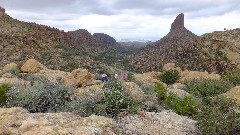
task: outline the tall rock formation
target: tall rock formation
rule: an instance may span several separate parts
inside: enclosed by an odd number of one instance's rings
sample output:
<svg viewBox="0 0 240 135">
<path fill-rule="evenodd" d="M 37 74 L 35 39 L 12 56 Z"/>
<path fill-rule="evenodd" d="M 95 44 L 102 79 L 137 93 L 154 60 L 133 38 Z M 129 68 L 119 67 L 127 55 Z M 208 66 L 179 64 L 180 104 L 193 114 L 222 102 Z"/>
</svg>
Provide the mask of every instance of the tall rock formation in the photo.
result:
<svg viewBox="0 0 240 135">
<path fill-rule="evenodd" d="M 182 13 L 178 15 L 174 21 L 171 26 L 171 31 L 174 30 L 179 30 L 184 29 L 184 14 Z"/>
<path fill-rule="evenodd" d="M 153 71 L 162 71 L 163 66 L 167 63 L 176 63 L 176 65 L 185 69 L 194 70 L 198 70 L 202 71 L 206 70 L 211 72 L 224 70 L 226 68 L 227 62 L 222 60 L 222 58 L 216 57 L 216 54 L 210 55 L 206 54 L 200 51 L 201 43 L 197 42 L 198 37 L 190 31 L 184 27 L 184 13 L 180 13 L 175 19 L 171 26 L 170 32 L 164 37 L 158 41 L 144 48 L 137 52 L 132 56 L 133 60 L 132 59 L 132 64 L 137 66 L 142 72 Z"/>
<path fill-rule="evenodd" d="M 5 9 L 0 6 L 0 17 L 5 14 Z"/>
</svg>

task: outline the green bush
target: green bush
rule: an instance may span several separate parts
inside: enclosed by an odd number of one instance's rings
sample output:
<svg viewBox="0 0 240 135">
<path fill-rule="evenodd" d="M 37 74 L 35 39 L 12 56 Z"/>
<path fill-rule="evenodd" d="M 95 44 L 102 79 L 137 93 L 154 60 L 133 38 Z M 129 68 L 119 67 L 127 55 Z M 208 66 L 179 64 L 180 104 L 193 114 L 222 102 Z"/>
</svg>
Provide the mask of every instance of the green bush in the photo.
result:
<svg viewBox="0 0 240 135">
<path fill-rule="evenodd" d="M 175 83 L 180 77 L 180 75 L 178 71 L 176 70 L 171 70 L 173 69 L 166 71 L 164 71 L 162 75 L 160 75 L 159 79 L 163 82 L 169 85 Z"/>
<path fill-rule="evenodd" d="M 70 101 L 70 97 L 73 91 L 73 89 L 64 85 L 56 85 L 47 83 L 37 82 L 30 88 L 24 90 L 20 90 L 19 92 L 14 94 L 10 97 L 9 98 L 7 103 L 9 107 L 22 107 L 33 113 L 38 112 L 56 112 L 60 111 L 61 107 L 64 106 L 67 101 Z"/>
<path fill-rule="evenodd" d="M 10 86 L 6 84 L 4 84 L 0 86 L 0 106 L 4 106 L 6 104 L 7 96 L 7 91 L 9 90 Z"/>
<path fill-rule="evenodd" d="M 164 105 L 171 108 L 176 111 L 177 114 L 187 116 L 192 116 L 196 114 L 198 109 L 200 105 L 200 103 L 196 100 L 195 100 L 191 97 L 190 96 L 186 96 L 182 99 L 176 95 L 171 93 L 166 97 L 166 99 L 164 101 Z"/>
<path fill-rule="evenodd" d="M 161 102 L 165 100 L 167 95 L 166 91 L 167 93 L 167 91 L 165 87 L 164 88 L 163 84 L 159 83 L 157 83 L 155 87 L 156 96 L 157 96 L 159 102 Z"/>
<path fill-rule="evenodd" d="M 236 106 L 234 102 L 224 97 L 219 97 L 211 99 L 210 103 L 207 105 L 202 106 L 200 110 L 196 116 L 197 124 L 198 125 L 200 129 L 202 134 L 205 135 L 211 134 L 212 135 L 235 135 L 240 134 L 240 114 L 236 112 Z"/>
<path fill-rule="evenodd" d="M 196 96 L 203 98 L 207 98 L 221 94 L 226 92 L 234 86 L 231 82 L 223 80 L 194 80 L 190 82 L 188 82 L 186 83 L 187 91 L 190 93 L 195 95 Z"/>
<path fill-rule="evenodd" d="M 240 70 L 239 69 L 235 69 L 235 70 L 228 71 L 222 74 L 222 78 L 225 80 L 232 82 L 235 86 L 240 85 Z"/>
<path fill-rule="evenodd" d="M 104 88 L 103 104 L 107 105 L 106 106 L 106 113 L 111 116 L 115 116 L 119 114 L 121 112 L 125 110 L 134 110 L 133 106 L 135 105 L 129 96 L 129 95 L 126 91 L 121 82 L 117 80 L 112 80 L 110 81 L 104 85 L 103 90 Z"/>
</svg>

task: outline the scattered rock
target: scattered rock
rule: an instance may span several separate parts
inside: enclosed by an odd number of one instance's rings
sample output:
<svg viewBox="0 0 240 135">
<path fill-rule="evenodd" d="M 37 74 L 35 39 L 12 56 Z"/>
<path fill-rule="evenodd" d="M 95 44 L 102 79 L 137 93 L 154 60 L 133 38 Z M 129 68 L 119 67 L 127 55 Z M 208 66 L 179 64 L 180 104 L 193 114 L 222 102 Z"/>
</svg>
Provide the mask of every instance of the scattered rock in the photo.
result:
<svg viewBox="0 0 240 135">
<path fill-rule="evenodd" d="M 70 74 L 69 72 L 66 72 L 58 70 L 52 70 L 48 69 L 44 68 L 46 69 L 41 70 L 37 73 L 34 74 L 36 75 L 43 76 L 43 77 L 48 79 L 48 81 L 54 84 L 56 84 L 60 83 L 62 79 L 66 76 Z"/>
<path fill-rule="evenodd" d="M 27 60 L 21 68 L 21 71 L 25 73 L 36 73 L 45 68 L 43 65 L 36 60 L 34 59 L 31 59 Z"/>
<path fill-rule="evenodd" d="M 0 108 L 0 134 L 5 134 L 14 135 L 18 134 L 35 135 L 44 135 L 48 134 L 52 135 L 57 134 L 63 134 L 82 135 L 105 134 L 106 130 L 104 129 L 107 127 L 113 127 L 117 128 L 116 124 L 114 124 L 113 119 L 108 118 L 101 116 L 92 115 L 89 117 L 81 117 L 72 113 L 30 113 L 26 110 L 21 108 Z M 109 128 L 108 132 L 114 133 L 113 128 Z"/>
<path fill-rule="evenodd" d="M 3 72 L 4 72 L 11 70 L 19 68 L 17 67 L 19 66 L 15 63 L 11 63 L 6 65 L 3 67 Z"/>
<path fill-rule="evenodd" d="M 103 85 L 105 84 L 101 84 L 99 85 L 95 85 L 83 87 L 77 89 L 75 94 L 79 99 L 89 101 L 93 101 L 93 100 L 95 101 L 100 98 L 101 98 L 101 96 L 103 93 Z"/>
<path fill-rule="evenodd" d="M 227 96 L 227 97 L 232 99 L 236 101 L 236 102 L 240 107 L 240 86 L 237 86 L 233 88 L 228 91 L 224 94 L 223 95 Z"/>
<path fill-rule="evenodd" d="M 176 71 L 181 72 L 181 68 L 180 67 L 176 67 L 175 63 L 168 63 L 163 66 L 163 71 L 174 70 L 178 70 Z"/>
<path fill-rule="evenodd" d="M 62 79 L 62 83 L 64 83 L 64 84 L 76 87 L 86 86 L 93 85 L 94 82 L 93 81 L 94 75 L 89 72 L 85 69 L 76 69 L 74 70 L 69 74 Z"/>
<path fill-rule="evenodd" d="M 15 86 L 21 88 L 27 88 L 31 86 L 31 82 L 20 79 L 16 77 L 16 76 L 9 73 L 7 73 L 3 75 L 2 76 L 0 79 L 0 84 L 7 84 Z"/>
<path fill-rule="evenodd" d="M 165 110 L 159 113 L 153 113 L 147 112 L 143 113 L 147 115 L 144 116 L 134 115 L 128 115 L 120 119 L 118 123 L 120 127 L 122 130 L 123 134 L 131 134 L 150 135 L 160 135 L 158 134 L 165 135 L 180 135 L 193 134 L 197 132 L 197 130 L 195 126 L 196 123 L 197 122 L 184 116 L 181 116 L 175 113 L 170 111 Z"/>
<path fill-rule="evenodd" d="M 169 88 L 171 89 L 167 89 L 167 94 L 168 94 L 172 93 L 177 95 L 179 97 L 183 99 L 185 96 L 189 96 L 192 95 L 187 92 L 181 89 L 173 89 Z"/>
<path fill-rule="evenodd" d="M 174 84 L 169 86 L 169 88 L 174 89 L 179 89 L 186 90 L 186 85 L 184 84 L 178 83 L 174 83 Z"/>
</svg>

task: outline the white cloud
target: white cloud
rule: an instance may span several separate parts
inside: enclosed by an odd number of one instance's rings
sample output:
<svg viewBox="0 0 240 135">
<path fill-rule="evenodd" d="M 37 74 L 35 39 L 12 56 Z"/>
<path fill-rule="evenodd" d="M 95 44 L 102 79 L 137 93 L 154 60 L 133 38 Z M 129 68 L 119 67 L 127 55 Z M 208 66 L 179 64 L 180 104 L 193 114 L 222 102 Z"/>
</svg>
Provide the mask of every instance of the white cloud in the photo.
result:
<svg viewBox="0 0 240 135">
<path fill-rule="evenodd" d="M 157 40 L 166 35 L 169 31 L 172 23 L 177 15 L 182 12 L 185 14 L 185 27 L 198 35 L 208 32 L 219 30 L 223 30 L 223 28 L 233 29 L 239 27 L 240 21 L 240 4 L 239 0 L 220 0 L 216 1 L 212 0 L 203 0 L 199 1 L 187 0 L 123 0 L 73 0 L 69 1 L 65 0 L 43 0 L 39 1 L 35 0 L 1 0 L 0 5 L 3 5 L 9 15 L 22 21 L 34 22 L 58 28 L 66 31 L 70 30 L 85 29 L 92 33 L 105 33 L 112 36 L 117 39 L 146 39 Z"/>
</svg>

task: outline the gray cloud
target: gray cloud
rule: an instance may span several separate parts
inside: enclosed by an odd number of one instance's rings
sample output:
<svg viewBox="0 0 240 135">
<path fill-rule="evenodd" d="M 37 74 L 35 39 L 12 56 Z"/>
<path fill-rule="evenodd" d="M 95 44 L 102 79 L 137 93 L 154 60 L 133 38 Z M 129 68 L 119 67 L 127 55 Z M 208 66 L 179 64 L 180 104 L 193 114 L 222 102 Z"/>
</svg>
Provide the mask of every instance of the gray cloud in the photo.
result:
<svg viewBox="0 0 240 135">
<path fill-rule="evenodd" d="M 0 5 L 3 6 L 10 15 L 20 20 L 30 22 L 35 22 L 66 30 L 71 30 L 85 28 L 92 32 L 104 32 L 117 38 L 138 38 L 159 39 L 169 31 L 171 23 L 179 13 L 185 13 L 186 23 L 193 31 L 199 35 L 210 30 L 217 30 L 222 27 L 219 23 L 219 19 L 222 23 L 225 19 L 224 27 L 235 28 L 239 26 L 240 22 L 240 5 L 240 0 L 197 0 L 199 1 L 191 0 L 0 0 Z M 228 13 L 232 16 L 227 17 Z M 198 29 L 199 25 L 203 25 Z"/>
</svg>

